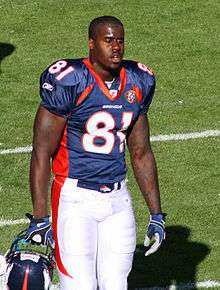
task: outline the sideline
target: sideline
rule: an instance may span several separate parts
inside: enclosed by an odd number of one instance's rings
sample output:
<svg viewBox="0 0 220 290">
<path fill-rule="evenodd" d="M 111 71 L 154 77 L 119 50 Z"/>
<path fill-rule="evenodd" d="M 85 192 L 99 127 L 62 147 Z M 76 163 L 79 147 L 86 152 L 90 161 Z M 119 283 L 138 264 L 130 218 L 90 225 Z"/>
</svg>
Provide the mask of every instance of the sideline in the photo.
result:
<svg viewBox="0 0 220 290">
<path fill-rule="evenodd" d="M 150 137 L 151 142 L 164 141 L 171 141 L 186 140 L 198 138 L 216 137 L 220 136 L 220 130 L 205 130 L 207 131 L 197 132 L 185 133 L 175 134 L 163 135 L 151 136 L 151 139 Z M 0 151 L 0 155 L 12 154 L 23 153 L 27 153 L 32 151 L 32 146 L 26 146 L 24 147 L 19 147 L 12 149 L 1 149 Z"/>
</svg>

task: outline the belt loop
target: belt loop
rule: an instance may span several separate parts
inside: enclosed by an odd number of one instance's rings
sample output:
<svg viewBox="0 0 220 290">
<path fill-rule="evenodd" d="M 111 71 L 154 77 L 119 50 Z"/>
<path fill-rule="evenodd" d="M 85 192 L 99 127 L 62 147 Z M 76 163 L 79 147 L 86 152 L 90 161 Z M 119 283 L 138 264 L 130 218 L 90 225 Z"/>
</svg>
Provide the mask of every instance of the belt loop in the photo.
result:
<svg viewBox="0 0 220 290">
<path fill-rule="evenodd" d="M 116 182 L 114 185 L 114 189 L 116 190 L 120 190 L 121 188 L 121 182 Z"/>
</svg>

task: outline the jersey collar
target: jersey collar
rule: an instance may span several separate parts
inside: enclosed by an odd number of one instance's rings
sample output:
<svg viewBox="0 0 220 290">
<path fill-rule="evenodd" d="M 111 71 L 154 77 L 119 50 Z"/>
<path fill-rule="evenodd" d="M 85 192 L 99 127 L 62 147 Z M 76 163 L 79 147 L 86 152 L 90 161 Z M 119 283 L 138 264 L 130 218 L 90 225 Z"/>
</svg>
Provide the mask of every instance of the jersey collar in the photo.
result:
<svg viewBox="0 0 220 290">
<path fill-rule="evenodd" d="M 112 101 L 114 101 L 119 98 L 125 88 L 126 84 L 126 71 L 124 67 L 121 68 L 120 73 L 120 81 L 119 90 L 116 96 L 114 97 L 112 97 L 110 93 L 108 88 L 106 86 L 104 82 L 101 78 L 95 71 L 92 64 L 88 58 L 87 58 L 83 60 L 83 61 L 86 66 L 95 79 L 98 85 L 104 94 Z"/>
</svg>

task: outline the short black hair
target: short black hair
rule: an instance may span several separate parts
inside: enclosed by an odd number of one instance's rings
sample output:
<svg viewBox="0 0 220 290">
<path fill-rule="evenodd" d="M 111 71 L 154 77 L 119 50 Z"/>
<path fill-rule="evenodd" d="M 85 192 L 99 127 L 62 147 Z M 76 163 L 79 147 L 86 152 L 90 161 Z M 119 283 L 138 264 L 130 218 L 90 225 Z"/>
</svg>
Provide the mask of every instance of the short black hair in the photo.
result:
<svg viewBox="0 0 220 290">
<path fill-rule="evenodd" d="M 113 16 L 101 16 L 94 19 L 90 22 L 88 34 L 89 34 L 89 39 L 92 38 L 94 39 L 96 37 L 97 27 L 101 24 L 110 24 L 120 26 L 123 28 L 123 25 L 121 21 L 117 18 Z"/>
</svg>

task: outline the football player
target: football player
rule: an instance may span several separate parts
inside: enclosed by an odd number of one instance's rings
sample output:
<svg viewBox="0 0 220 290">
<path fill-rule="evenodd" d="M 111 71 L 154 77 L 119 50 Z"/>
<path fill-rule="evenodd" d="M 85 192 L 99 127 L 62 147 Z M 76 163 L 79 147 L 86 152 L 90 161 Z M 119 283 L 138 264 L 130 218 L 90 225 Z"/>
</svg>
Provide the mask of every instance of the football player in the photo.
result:
<svg viewBox="0 0 220 290">
<path fill-rule="evenodd" d="M 25 239 L 46 245 L 51 239 L 50 220 L 48 214 L 48 191 L 52 161 L 52 169 L 54 176 L 52 187 L 52 226 L 57 265 L 59 270 L 61 290 L 127 290 L 127 278 L 132 266 L 132 261 L 136 243 L 136 231 L 131 196 L 126 184 L 125 143 L 127 144 L 135 177 L 150 212 L 150 221 L 146 230 L 145 245 L 151 245 L 145 255 L 156 252 L 165 236 L 164 225 L 164 216 L 161 207 L 156 164 L 149 140 L 149 126 L 147 114 L 155 89 L 155 78 L 152 72 L 144 65 L 135 61 L 123 60 L 124 48 L 124 27 L 120 20 L 111 16 L 102 16 L 93 20 L 89 27 L 89 57 L 80 59 L 62 59 L 55 62 L 42 73 L 40 81 L 40 94 L 42 99 L 35 118 L 32 156 L 30 170 L 30 182 L 33 206 L 33 214 Z"/>
</svg>

